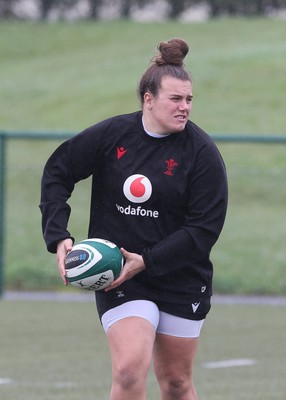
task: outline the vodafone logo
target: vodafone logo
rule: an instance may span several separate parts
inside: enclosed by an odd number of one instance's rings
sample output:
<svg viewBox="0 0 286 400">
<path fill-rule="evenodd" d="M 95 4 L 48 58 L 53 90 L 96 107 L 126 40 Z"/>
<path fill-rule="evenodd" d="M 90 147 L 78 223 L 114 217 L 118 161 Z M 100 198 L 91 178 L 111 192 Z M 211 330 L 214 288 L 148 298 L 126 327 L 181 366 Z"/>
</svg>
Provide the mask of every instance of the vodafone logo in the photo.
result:
<svg viewBox="0 0 286 400">
<path fill-rule="evenodd" d="M 124 194 L 128 200 L 134 203 L 141 203 L 145 202 L 151 197 L 152 191 L 152 186 L 150 181 L 146 176 L 139 174 L 135 174 L 126 179 L 126 180 L 123 186 L 123 190 Z"/>
<path fill-rule="evenodd" d="M 123 191 L 125 196 L 130 202 L 135 203 L 143 203 L 147 201 L 151 197 L 152 191 L 152 186 L 150 180 L 146 176 L 139 174 L 135 174 L 127 178 L 123 186 Z M 155 209 L 144 209 L 141 205 L 133 206 L 131 204 L 123 206 L 116 203 L 117 210 L 122 214 L 124 214 L 129 217 L 157 218 L 159 218 L 159 211 Z"/>
</svg>

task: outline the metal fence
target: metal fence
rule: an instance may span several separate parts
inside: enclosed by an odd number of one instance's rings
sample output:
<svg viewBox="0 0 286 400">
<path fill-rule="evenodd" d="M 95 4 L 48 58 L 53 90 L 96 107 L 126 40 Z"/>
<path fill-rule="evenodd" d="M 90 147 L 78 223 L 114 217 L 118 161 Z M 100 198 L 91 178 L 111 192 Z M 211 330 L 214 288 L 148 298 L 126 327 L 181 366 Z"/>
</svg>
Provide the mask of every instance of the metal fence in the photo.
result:
<svg viewBox="0 0 286 400">
<path fill-rule="evenodd" d="M 6 147 L 7 141 L 12 141 L 16 139 L 20 139 L 29 140 L 34 139 L 46 141 L 59 140 L 65 140 L 74 135 L 72 132 L 32 132 L 0 131 L 0 298 L 2 297 L 4 286 L 4 278 L 3 280 L 5 263 L 4 245 L 5 235 L 5 222 L 6 214 L 5 210 L 6 194 L 6 172 L 7 167 L 6 162 Z M 286 136 L 280 135 L 249 135 L 243 134 L 239 135 L 229 134 L 213 134 L 212 137 L 216 143 L 241 143 L 250 144 L 248 143 L 256 144 L 286 144 Z"/>
</svg>

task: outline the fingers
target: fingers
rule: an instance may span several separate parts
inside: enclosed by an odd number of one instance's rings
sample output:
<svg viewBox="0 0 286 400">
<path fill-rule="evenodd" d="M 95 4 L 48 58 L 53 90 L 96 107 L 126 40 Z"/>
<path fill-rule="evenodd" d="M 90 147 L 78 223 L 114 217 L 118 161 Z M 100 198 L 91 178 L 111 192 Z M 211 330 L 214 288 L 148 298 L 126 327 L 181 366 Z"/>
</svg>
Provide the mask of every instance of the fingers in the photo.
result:
<svg viewBox="0 0 286 400">
<path fill-rule="evenodd" d="M 129 254 L 132 254 L 127 251 L 122 247 L 120 249 L 122 255 L 125 260 L 127 259 Z"/>
<path fill-rule="evenodd" d="M 73 243 L 71 239 L 66 239 L 64 240 L 59 242 L 57 248 L 57 259 L 58 267 L 60 274 L 61 278 L 65 285 L 69 285 L 66 277 L 65 264 L 65 260 L 67 253 L 71 251 L 72 249 Z"/>
<path fill-rule="evenodd" d="M 125 281 L 125 277 L 121 274 L 118 278 L 111 283 L 108 287 L 103 290 L 106 292 L 107 292 L 114 289 L 119 286 Z"/>
<path fill-rule="evenodd" d="M 119 277 L 111 283 L 111 285 L 106 288 L 105 291 L 107 292 L 119 286 L 125 281 L 131 279 L 131 278 L 145 269 L 145 265 L 142 256 L 136 253 L 131 253 L 127 251 L 123 248 L 120 249 L 120 250 L 125 260 L 125 264 L 124 265 L 121 273 Z"/>
</svg>

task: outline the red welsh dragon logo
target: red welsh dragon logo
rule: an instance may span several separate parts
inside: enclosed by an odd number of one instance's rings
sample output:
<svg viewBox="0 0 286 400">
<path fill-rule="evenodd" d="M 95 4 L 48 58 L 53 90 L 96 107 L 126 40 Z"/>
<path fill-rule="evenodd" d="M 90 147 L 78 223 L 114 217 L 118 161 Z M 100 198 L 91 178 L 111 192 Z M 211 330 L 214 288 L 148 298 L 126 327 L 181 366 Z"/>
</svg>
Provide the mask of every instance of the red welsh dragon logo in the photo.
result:
<svg viewBox="0 0 286 400">
<path fill-rule="evenodd" d="M 173 176 L 173 171 L 176 166 L 178 166 L 178 165 L 175 161 L 174 159 L 168 159 L 170 160 L 165 160 L 166 166 L 166 171 L 163 173 L 170 176 Z"/>
</svg>

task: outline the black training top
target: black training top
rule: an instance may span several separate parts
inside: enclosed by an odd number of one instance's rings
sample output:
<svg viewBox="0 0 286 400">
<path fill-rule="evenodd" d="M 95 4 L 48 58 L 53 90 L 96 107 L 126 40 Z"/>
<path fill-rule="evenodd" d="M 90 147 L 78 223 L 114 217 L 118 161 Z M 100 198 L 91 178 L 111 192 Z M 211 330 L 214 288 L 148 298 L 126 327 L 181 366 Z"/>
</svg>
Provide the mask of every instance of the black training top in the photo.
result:
<svg viewBox="0 0 286 400">
<path fill-rule="evenodd" d="M 224 223 L 227 204 L 227 181 L 224 163 L 214 142 L 206 133 L 192 122 L 188 121 L 183 131 L 159 138 L 150 137 L 144 130 L 142 123 L 142 111 L 110 118 L 94 125 L 60 145 L 48 160 L 43 173 L 41 203 L 43 235 L 49 252 L 56 252 L 57 242 L 71 236 L 67 229 L 70 212 L 70 208 L 67 202 L 77 182 L 92 175 L 92 191 L 88 238 L 96 237 L 110 240 L 129 251 L 142 254 L 147 268 L 133 278 L 134 284 L 141 283 L 147 295 L 151 292 L 153 296 L 173 302 L 209 297 L 212 292 L 212 280 L 213 268 L 210 259 L 210 250 L 218 238 Z"/>
</svg>

